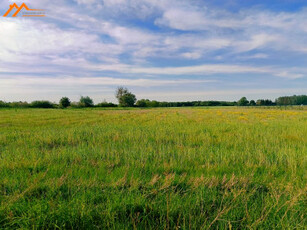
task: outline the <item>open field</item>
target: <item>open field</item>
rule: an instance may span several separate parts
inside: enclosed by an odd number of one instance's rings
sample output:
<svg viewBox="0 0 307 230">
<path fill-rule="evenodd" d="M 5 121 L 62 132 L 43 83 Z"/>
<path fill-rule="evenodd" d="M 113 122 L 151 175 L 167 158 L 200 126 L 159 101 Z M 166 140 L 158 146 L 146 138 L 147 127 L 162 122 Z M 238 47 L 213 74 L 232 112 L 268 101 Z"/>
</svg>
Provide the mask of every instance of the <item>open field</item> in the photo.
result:
<svg viewBox="0 0 307 230">
<path fill-rule="evenodd" d="M 57 110 L 19 109 L 0 110 L 0 228 L 67 229 L 94 229 L 98 228 L 123 229 L 209 229 L 307 229 L 307 223 L 307 176 L 307 110 L 246 109 L 234 108 L 173 108 L 118 110 L 79 109 Z"/>
</svg>

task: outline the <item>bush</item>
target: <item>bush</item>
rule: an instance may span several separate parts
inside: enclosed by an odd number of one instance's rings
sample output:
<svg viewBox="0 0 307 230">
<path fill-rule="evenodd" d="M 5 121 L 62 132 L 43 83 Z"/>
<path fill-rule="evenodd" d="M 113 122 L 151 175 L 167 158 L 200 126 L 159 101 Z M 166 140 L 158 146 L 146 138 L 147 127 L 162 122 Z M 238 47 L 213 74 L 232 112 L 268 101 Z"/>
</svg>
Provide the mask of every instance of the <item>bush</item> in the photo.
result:
<svg viewBox="0 0 307 230">
<path fill-rule="evenodd" d="M 100 103 L 99 103 L 95 106 L 98 107 L 117 107 L 117 105 L 112 103 L 104 102 Z"/>
<path fill-rule="evenodd" d="M 70 108 L 82 108 L 81 104 L 78 102 L 72 102 L 70 106 L 72 107 Z"/>
<path fill-rule="evenodd" d="M 55 108 L 55 105 L 52 103 L 48 101 L 33 101 L 30 105 L 31 108 Z"/>
</svg>

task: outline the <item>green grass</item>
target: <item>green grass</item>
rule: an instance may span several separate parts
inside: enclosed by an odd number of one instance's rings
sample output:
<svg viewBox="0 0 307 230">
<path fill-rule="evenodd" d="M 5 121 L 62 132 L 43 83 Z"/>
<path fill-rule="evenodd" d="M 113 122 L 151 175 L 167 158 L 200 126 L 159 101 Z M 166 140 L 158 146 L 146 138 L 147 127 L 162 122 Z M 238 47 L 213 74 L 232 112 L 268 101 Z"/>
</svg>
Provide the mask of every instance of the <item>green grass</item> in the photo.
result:
<svg viewBox="0 0 307 230">
<path fill-rule="evenodd" d="M 307 187 L 307 110 L 296 110 L 220 108 L 160 108 L 142 110 L 138 109 L 128 110 L 70 109 L 66 110 L 14 109 L 0 110 L 0 229 L 97 229 L 248 229 L 307 229 L 307 203 L 306 199 Z"/>
</svg>

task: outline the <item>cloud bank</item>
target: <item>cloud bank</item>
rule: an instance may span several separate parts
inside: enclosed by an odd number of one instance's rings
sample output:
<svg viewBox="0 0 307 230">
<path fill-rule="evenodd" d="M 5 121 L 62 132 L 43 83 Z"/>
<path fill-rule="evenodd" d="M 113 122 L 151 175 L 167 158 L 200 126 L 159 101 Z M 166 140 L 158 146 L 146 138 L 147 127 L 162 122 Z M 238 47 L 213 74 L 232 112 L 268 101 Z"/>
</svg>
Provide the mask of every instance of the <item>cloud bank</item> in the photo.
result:
<svg viewBox="0 0 307 230">
<path fill-rule="evenodd" d="M 2 17 L 0 21 L 0 99 L 23 100 L 20 90 L 31 90 L 35 93 L 29 97 L 41 97 L 36 93 L 42 88 L 51 93 L 46 99 L 57 100 L 66 93 L 67 87 L 61 87 L 60 79 L 67 86 L 71 86 L 69 93 L 76 98 L 84 86 L 86 93 L 97 92 L 97 86 L 101 87 L 101 97 L 107 97 L 114 102 L 113 91 L 117 85 L 129 86 L 133 90 L 142 92 L 142 86 L 146 91 L 143 96 L 158 95 L 166 100 L 170 100 L 170 92 L 165 93 L 165 86 L 175 93 L 191 95 L 195 92 L 204 91 L 217 92 L 208 94 L 209 99 L 220 98 L 221 91 L 233 91 L 233 99 L 239 98 L 247 86 L 260 93 L 254 97 L 261 97 L 264 89 L 268 92 L 270 87 L 273 93 L 265 93 L 267 97 L 273 98 L 277 89 L 286 94 L 296 93 L 293 89 L 298 88 L 297 93 L 301 91 L 299 87 L 307 83 L 307 70 L 306 66 L 307 56 L 307 3 L 294 6 L 283 1 L 286 7 L 282 9 L 275 9 L 266 1 L 259 1 L 257 5 L 242 5 L 236 0 L 233 8 L 224 7 L 211 1 L 165 0 L 103 0 L 77 0 L 73 1 L 63 0 L 46 2 L 41 0 L 21 1 L 8 1 L 0 0 L 0 10 L 3 15 L 12 2 L 19 3 L 24 2 L 33 8 L 43 8 L 47 10 L 47 18 L 19 18 Z M 198 99 L 196 94 L 194 99 Z"/>
</svg>

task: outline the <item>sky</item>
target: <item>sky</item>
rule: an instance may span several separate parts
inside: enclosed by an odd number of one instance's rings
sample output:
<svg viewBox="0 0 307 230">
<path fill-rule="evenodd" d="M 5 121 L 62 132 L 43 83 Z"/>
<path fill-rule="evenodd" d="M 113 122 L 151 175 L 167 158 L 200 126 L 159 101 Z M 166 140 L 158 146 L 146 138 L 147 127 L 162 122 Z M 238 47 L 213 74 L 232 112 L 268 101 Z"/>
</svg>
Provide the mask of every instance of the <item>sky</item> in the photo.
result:
<svg viewBox="0 0 307 230">
<path fill-rule="evenodd" d="M 49 100 L 57 103 L 62 96 L 67 96 L 73 101 L 79 100 L 80 96 L 90 96 L 97 103 L 104 101 L 115 102 L 115 91 L 118 86 L 125 86 L 139 98 L 163 101 L 219 100 L 235 101 L 245 96 L 249 99 L 274 99 L 280 96 L 307 94 L 307 0 L 124 0 L 14 0 L 0 0 L 0 14 L 4 15 L 11 4 L 16 3 L 19 7 L 24 1 L 31 9 L 46 9 L 46 17 L 0 17 L 0 100 L 9 101 Z"/>
</svg>

